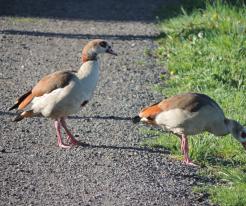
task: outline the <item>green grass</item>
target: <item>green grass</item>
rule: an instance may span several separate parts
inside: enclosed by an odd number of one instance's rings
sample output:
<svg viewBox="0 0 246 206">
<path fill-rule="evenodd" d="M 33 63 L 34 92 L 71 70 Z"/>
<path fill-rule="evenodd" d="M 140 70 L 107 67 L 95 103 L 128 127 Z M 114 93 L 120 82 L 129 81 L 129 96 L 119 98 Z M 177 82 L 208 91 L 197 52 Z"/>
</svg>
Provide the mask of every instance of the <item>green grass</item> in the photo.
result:
<svg viewBox="0 0 246 206">
<path fill-rule="evenodd" d="M 164 82 L 155 88 L 165 96 L 169 96 L 188 91 L 204 93 L 210 96 L 218 102 L 224 110 L 227 117 L 234 119 L 246 125 L 246 44 L 246 7 L 239 1 L 234 5 L 217 1 L 212 4 L 201 1 L 196 1 L 194 5 L 191 3 L 195 1 L 190 0 L 189 4 L 185 3 L 181 8 L 163 8 L 162 12 L 166 18 L 160 20 L 159 25 L 162 33 L 157 40 L 159 47 L 156 52 L 160 64 L 167 66 L 169 73 L 161 76 Z M 202 170 L 203 175 L 211 175 L 219 179 L 223 180 L 222 183 L 214 186 L 208 186 L 206 190 L 210 193 L 211 201 L 220 205 L 246 205 L 246 154 L 243 148 L 234 138 L 229 135 L 222 138 L 206 133 L 189 138 L 190 151 L 190 155 L 193 160 L 204 168 Z M 172 154 L 179 159 L 181 158 L 180 147 L 180 143 L 178 138 L 169 134 L 160 134 L 158 138 L 146 140 L 142 143 L 155 147 L 162 147 L 169 148 Z"/>
<path fill-rule="evenodd" d="M 25 17 L 8 17 L 9 21 L 13 24 L 23 23 L 24 24 L 40 23 L 46 23 L 46 19 L 37 18 Z"/>
</svg>

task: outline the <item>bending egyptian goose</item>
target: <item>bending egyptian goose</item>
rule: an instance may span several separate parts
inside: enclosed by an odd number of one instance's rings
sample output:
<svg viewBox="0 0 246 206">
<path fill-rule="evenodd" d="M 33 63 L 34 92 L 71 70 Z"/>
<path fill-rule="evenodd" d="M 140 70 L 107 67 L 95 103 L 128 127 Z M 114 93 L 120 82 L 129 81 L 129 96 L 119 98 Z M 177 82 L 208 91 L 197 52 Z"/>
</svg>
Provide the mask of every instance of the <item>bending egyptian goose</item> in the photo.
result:
<svg viewBox="0 0 246 206">
<path fill-rule="evenodd" d="M 78 141 L 73 136 L 66 125 L 65 118 L 67 116 L 78 112 L 91 98 L 99 77 L 99 64 L 96 56 L 101 53 L 108 53 L 113 55 L 117 55 L 112 49 L 110 45 L 104 40 L 97 39 L 89 42 L 84 48 L 82 52 L 82 60 L 83 64 L 77 72 L 67 71 L 58 71 L 43 77 L 32 89 L 18 99 L 17 101 L 9 110 L 15 109 L 22 110 L 26 108 L 30 103 L 32 104 L 30 109 L 17 115 L 14 121 L 19 121 L 24 118 L 42 115 L 43 116 L 55 119 L 55 126 L 57 134 L 59 147 L 68 148 L 72 145 L 78 144 Z M 71 144 L 65 144 L 62 142 L 61 127 L 63 127 L 67 135 L 68 140 L 70 140 Z"/>
<path fill-rule="evenodd" d="M 206 131 L 211 133 L 217 136 L 223 136 L 231 133 L 233 137 L 237 139 L 244 147 L 246 150 L 246 128 L 244 127 L 234 120 L 226 118 L 223 111 L 217 103 L 207 95 L 196 93 L 186 93 L 175 96 L 169 98 L 141 110 L 138 116 L 133 119 L 134 123 L 141 121 L 150 124 L 159 126 L 165 130 L 171 132 L 180 137 L 181 143 L 181 150 L 184 155 L 184 162 L 187 164 L 194 165 L 190 159 L 188 153 L 189 151 L 187 135 L 195 135 Z"/>
</svg>

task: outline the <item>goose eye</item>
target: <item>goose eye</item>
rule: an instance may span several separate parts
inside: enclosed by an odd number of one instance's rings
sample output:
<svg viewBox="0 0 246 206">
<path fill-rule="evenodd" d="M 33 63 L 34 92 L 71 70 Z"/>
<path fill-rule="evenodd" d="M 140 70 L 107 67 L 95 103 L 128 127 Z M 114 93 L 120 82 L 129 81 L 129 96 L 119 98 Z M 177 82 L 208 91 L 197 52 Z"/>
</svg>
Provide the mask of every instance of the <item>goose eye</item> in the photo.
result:
<svg viewBox="0 0 246 206">
<path fill-rule="evenodd" d="M 101 47 L 106 48 L 107 44 L 107 42 L 103 41 L 99 43 Z"/>
<path fill-rule="evenodd" d="M 244 132 L 242 132 L 241 135 L 242 138 L 246 138 L 246 133 Z"/>
</svg>

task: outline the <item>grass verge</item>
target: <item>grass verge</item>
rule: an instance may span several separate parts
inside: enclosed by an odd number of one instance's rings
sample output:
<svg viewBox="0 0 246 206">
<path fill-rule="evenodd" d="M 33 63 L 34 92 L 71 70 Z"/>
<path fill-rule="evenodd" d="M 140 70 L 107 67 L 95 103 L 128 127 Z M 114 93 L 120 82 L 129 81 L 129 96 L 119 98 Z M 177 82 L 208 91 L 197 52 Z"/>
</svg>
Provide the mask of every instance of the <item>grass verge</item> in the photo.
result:
<svg viewBox="0 0 246 206">
<path fill-rule="evenodd" d="M 166 65 L 168 69 L 167 73 L 161 75 L 164 83 L 155 87 L 165 96 L 169 96 L 184 92 L 190 91 L 204 93 L 210 96 L 218 102 L 224 110 L 227 117 L 234 119 L 246 125 L 246 60 L 246 8 L 244 4 L 239 1 L 227 3 L 224 1 L 216 1 L 204 3 L 204 1 L 189 0 L 184 2 L 182 7 L 162 8 L 161 12 L 165 18 L 160 20 L 159 25 L 161 31 L 161 35 L 157 40 L 159 44 L 156 54 L 160 63 Z M 201 173 L 205 175 L 211 174 L 215 177 L 221 180 L 220 184 L 212 186 L 205 186 L 205 190 L 209 192 L 212 202 L 221 205 L 246 205 L 246 155 L 244 150 L 240 144 L 229 135 L 223 138 L 217 137 L 210 134 L 202 134 L 190 138 L 190 154 L 192 159 L 199 164 L 203 166 Z M 170 149 L 172 154 L 179 158 L 181 157 L 180 150 L 180 144 L 178 138 L 172 135 L 161 134 L 157 139 L 146 139 L 143 143 L 154 147 L 162 146 Z M 195 188 L 198 190 L 202 188 Z"/>
</svg>

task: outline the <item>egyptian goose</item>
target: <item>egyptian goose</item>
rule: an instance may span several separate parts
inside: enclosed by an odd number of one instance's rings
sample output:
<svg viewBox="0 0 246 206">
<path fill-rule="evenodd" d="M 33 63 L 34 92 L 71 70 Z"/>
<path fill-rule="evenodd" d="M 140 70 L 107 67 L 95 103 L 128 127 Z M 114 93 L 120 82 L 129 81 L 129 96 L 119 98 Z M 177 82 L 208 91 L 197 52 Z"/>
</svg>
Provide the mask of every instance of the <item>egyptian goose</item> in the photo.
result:
<svg viewBox="0 0 246 206">
<path fill-rule="evenodd" d="M 19 121 L 24 118 L 36 116 L 42 116 L 51 118 L 55 120 L 55 125 L 59 147 L 68 148 L 72 145 L 78 144 L 78 142 L 73 136 L 67 127 L 65 120 L 66 116 L 73 114 L 79 111 L 82 107 L 86 105 L 91 98 L 99 77 L 99 65 L 97 55 L 101 53 L 108 53 L 113 55 L 117 55 L 106 41 L 100 39 L 96 39 L 89 42 L 84 48 L 82 52 L 82 60 L 83 64 L 77 72 L 69 71 L 58 71 L 45 76 L 28 92 L 20 97 L 17 101 L 9 110 L 15 109 L 22 110 L 25 108 L 31 103 L 31 108 L 18 114 L 13 121 Z M 61 131 L 61 127 L 63 127 L 71 144 L 64 144 L 62 140 Z"/>
<path fill-rule="evenodd" d="M 159 126 L 165 130 L 171 132 L 180 137 L 181 143 L 181 150 L 184 155 L 184 162 L 190 165 L 194 165 L 190 159 L 188 153 L 189 151 L 187 135 L 195 135 L 206 131 L 211 133 L 217 136 L 223 136 L 231 133 L 244 147 L 246 150 L 246 128 L 244 127 L 234 120 L 229 119 L 225 117 L 223 111 L 217 103 L 207 95 L 196 93 L 185 93 L 162 100 L 164 101 L 159 102 L 141 110 L 138 116 L 134 117 L 133 120 L 136 123 L 140 121 L 150 124 Z"/>
</svg>

